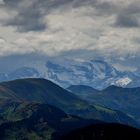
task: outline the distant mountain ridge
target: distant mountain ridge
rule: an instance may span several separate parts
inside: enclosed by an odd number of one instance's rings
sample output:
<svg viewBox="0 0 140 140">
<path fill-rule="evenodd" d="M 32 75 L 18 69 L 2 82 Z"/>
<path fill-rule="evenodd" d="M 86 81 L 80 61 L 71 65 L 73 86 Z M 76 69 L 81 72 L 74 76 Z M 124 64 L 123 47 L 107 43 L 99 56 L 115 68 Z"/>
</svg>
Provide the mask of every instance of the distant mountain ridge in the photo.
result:
<svg viewBox="0 0 140 140">
<path fill-rule="evenodd" d="M 65 113 L 77 116 L 84 118 L 91 119 L 99 120 L 107 122 L 116 122 L 134 126 L 138 126 L 138 123 L 135 121 L 129 116 L 125 114 L 120 111 L 112 110 L 108 108 L 94 104 L 95 103 L 90 104 L 86 101 L 82 100 L 77 96 L 70 92 L 60 87 L 52 82 L 48 80 L 42 79 L 36 79 L 30 78 L 32 79 L 23 79 L 0 83 L 0 99 L 9 99 L 18 102 L 26 102 L 24 101 L 33 102 L 48 104 L 54 106 L 64 111 Z"/>
<path fill-rule="evenodd" d="M 56 61 L 56 60 L 40 62 L 35 62 L 29 65 L 29 64 L 23 66 L 9 73 L 0 73 L 0 81 L 6 81 L 23 78 L 43 78 L 48 79 L 56 83 L 65 88 L 75 84 L 76 85 L 86 85 L 91 86 L 96 89 L 103 89 L 111 85 L 114 85 L 124 87 L 139 87 L 140 85 L 140 76 L 138 73 L 132 72 L 123 72 L 119 71 L 110 64 L 104 61 L 100 60 L 95 60 L 83 61 L 67 59 L 66 60 L 60 61 Z"/>
<path fill-rule="evenodd" d="M 83 88 L 82 87 L 81 85 L 75 85 L 68 87 L 68 90 L 74 93 L 82 99 L 84 99 L 91 103 L 95 103 L 101 105 L 103 105 L 110 108 L 115 109 L 122 111 L 131 115 L 136 118 L 139 122 L 140 120 L 140 111 L 139 113 L 140 107 L 140 87 L 134 88 L 124 88 L 115 86 L 111 86 L 103 90 L 99 91 L 96 90 L 91 87 Z"/>
<path fill-rule="evenodd" d="M 79 97 L 48 80 L 39 78 L 29 78 L 27 79 L 22 79 L 6 82 L 0 83 L 0 140 L 10 140 L 14 139 L 23 140 L 65 140 L 70 138 L 67 134 L 78 129 L 85 130 L 86 135 L 85 139 L 89 139 L 91 135 L 98 138 L 102 138 L 107 136 L 111 136 L 119 138 L 126 136 L 126 133 L 122 133 L 122 130 L 130 133 L 127 133 L 134 138 L 140 136 L 140 131 L 133 127 L 140 128 L 139 123 L 135 121 L 132 117 L 120 111 L 110 109 L 93 103 L 89 103 L 86 101 L 79 98 Z M 92 88 L 84 86 L 82 90 L 84 89 L 91 92 L 94 89 Z M 119 124 L 113 124 L 113 129 L 111 124 L 105 124 L 107 123 L 111 123 L 113 122 Z M 88 125 L 92 125 L 93 129 L 86 129 L 91 127 Z M 107 133 L 111 131 L 111 135 Z M 126 125 L 120 125 L 124 123 Z M 78 138 L 72 138 L 73 140 Z M 87 133 L 87 131 L 90 132 L 92 133 Z M 118 125 L 120 127 L 118 130 Z M 130 128 L 129 126 L 134 126 Z M 73 137 L 73 132 L 71 136 Z M 85 133 L 80 134 L 80 136 Z M 94 90 L 95 92 L 98 90 Z M 79 86 L 82 87 L 82 85 Z"/>
</svg>

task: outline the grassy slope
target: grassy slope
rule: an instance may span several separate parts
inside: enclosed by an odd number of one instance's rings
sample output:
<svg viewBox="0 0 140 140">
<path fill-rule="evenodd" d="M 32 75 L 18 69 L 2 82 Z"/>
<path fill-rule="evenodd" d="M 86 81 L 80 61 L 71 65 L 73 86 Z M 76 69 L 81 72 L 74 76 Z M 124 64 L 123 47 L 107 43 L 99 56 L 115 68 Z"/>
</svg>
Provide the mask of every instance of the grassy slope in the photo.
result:
<svg viewBox="0 0 140 140">
<path fill-rule="evenodd" d="M 67 115 L 62 111 L 61 110 L 49 105 L 41 104 L 37 103 L 19 102 L 14 102 L 8 101 L 4 103 L 3 104 L 4 109 L 0 111 L 0 115 L 4 120 L 5 121 L 1 122 L 0 129 L 0 139 L 3 140 L 16 140 L 14 139 L 22 140 L 26 139 L 31 140 L 50 140 L 54 138 L 57 138 L 62 135 L 76 128 L 78 128 L 89 125 L 89 124 L 100 123 L 99 121 L 93 120 L 86 120 L 75 117 L 68 115 Z"/>
<path fill-rule="evenodd" d="M 140 88 L 124 88 L 112 86 L 104 90 L 100 91 L 90 90 L 91 91 L 82 88 L 82 90 L 78 88 L 80 87 L 78 86 L 73 86 L 75 87 L 70 87 L 69 90 L 70 90 L 74 93 L 80 97 L 85 99 L 89 102 L 98 104 L 106 106 L 110 108 L 120 110 L 129 114 L 134 117 L 138 120 L 140 120 L 140 111 L 139 113 L 140 107 Z"/>
<path fill-rule="evenodd" d="M 78 97 L 64 89 L 53 83 L 47 80 L 43 79 L 24 79 L 20 80 L 17 80 L 9 82 L 5 82 L 0 84 L 0 98 L 9 98 L 12 100 L 19 101 L 23 101 L 36 102 L 49 104 L 57 107 L 69 114 L 75 115 L 86 118 L 92 119 L 96 119 L 111 122 L 117 122 L 132 125 L 136 125 L 135 121 L 134 121 L 129 117 L 122 113 L 117 111 L 113 111 L 109 109 L 102 107 L 97 106 L 93 104 L 89 105 L 87 102 L 80 99 Z"/>
</svg>

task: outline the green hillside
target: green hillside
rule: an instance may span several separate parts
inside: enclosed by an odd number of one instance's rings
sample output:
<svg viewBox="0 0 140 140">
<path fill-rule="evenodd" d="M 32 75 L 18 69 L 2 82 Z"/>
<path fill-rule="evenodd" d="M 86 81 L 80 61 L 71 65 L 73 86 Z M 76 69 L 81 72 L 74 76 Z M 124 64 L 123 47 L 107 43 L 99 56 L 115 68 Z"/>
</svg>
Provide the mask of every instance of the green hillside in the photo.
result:
<svg viewBox="0 0 140 140">
<path fill-rule="evenodd" d="M 52 105 L 57 107 L 63 110 L 65 113 L 85 118 L 92 119 L 100 120 L 108 122 L 116 122 L 131 125 L 137 126 L 137 124 L 132 118 L 121 112 L 112 110 L 101 106 L 98 106 L 94 104 L 89 104 L 85 101 L 80 99 L 75 95 L 62 88 L 55 84 L 50 81 L 43 79 L 20 79 L 22 80 L 17 80 L 9 82 L 5 82 L 0 84 L 0 98 L 13 100 L 19 102 L 25 101 L 32 102 L 42 103 Z M 2 107 L 0 106 L 0 108 L 4 108 Z"/>
<path fill-rule="evenodd" d="M 119 110 L 126 113 L 131 115 L 132 116 L 138 121 L 140 122 L 140 88 L 125 88 L 113 86 L 111 86 L 101 91 L 94 90 L 94 89 L 89 91 L 87 88 L 78 88 L 82 86 L 72 86 L 68 88 L 68 89 L 80 98 L 83 99 L 87 100 L 88 102 L 97 104 L 105 106 L 112 109 Z"/>
<path fill-rule="evenodd" d="M 65 134 L 70 131 L 87 125 L 97 123 L 101 123 L 101 122 L 94 120 L 87 120 L 65 114 L 64 112 L 57 108 L 49 105 L 36 103 L 20 102 L 14 102 L 7 100 L 8 101 L 4 100 L 2 104 L 3 104 L 3 110 L 1 109 L 0 113 L 1 119 L 0 117 L 1 122 L 0 127 L 0 139 L 3 140 L 17 140 L 15 139 L 22 140 L 26 140 L 24 139 L 31 140 L 52 140 L 57 138 L 57 139 L 64 134 Z"/>
</svg>

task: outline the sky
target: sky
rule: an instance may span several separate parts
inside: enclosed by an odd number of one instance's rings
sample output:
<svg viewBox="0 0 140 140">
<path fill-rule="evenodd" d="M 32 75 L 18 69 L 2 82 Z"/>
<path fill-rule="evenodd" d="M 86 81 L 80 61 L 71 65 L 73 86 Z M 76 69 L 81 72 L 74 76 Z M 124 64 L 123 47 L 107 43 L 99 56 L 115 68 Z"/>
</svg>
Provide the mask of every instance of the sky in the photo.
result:
<svg viewBox="0 0 140 140">
<path fill-rule="evenodd" d="M 140 0 L 0 0 L 0 71 L 14 67 L 22 63 L 23 60 L 29 63 L 31 60 L 40 59 L 54 59 L 63 58 L 82 59 L 86 60 L 93 59 L 102 59 L 107 61 L 111 63 L 118 69 L 125 71 L 134 71 L 140 68 L 140 22 Z M 21 61 L 17 63 L 13 63 L 17 60 Z"/>
</svg>

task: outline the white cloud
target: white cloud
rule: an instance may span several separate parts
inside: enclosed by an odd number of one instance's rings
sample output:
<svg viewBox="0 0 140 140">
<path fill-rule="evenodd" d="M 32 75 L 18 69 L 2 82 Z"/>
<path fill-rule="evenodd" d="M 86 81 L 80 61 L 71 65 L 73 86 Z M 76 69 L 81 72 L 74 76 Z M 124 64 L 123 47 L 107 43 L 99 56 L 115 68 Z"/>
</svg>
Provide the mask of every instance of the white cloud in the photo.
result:
<svg viewBox="0 0 140 140">
<path fill-rule="evenodd" d="M 125 13 L 127 9 L 127 14 L 131 14 L 128 11 L 134 12 L 132 7 L 133 3 L 140 3 L 138 0 L 130 1 L 132 0 L 97 0 L 97 3 L 88 4 L 95 0 L 89 0 L 90 2 L 79 0 L 77 1 L 83 4 L 74 7 L 72 2 L 68 2 L 63 5 L 57 7 L 54 3 L 51 10 L 45 11 L 40 4 L 38 9 L 41 14 L 41 19 L 46 25 L 45 29 L 43 25 L 43 30 L 39 31 L 32 31 L 30 26 L 32 21 L 34 21 L 34 17 L 31 17 L 31 21 L 28 14 L 28 19 L 30 22 L 28 22 L 29 28 L 26 28 L 25 32 L 18 32 L 16 29 L 20 26 L 16 24 L 14 25 L 2 26 L 3 22 L 9 20 L 14 17 L 18 17 L 19 12 L 23 19 L 18 21 L 22 22 L 22 29 L 26 24 L 25 19 L 27 14 L 23 9 L 29 10 L 29 8 L 33 7 L 33 2 L 37 2 L 39 0 L 32 1 L 24 0 L 20 3 L 18 3 L 18 7 L 10 9 L 10 10 L 6 7 L 2 7 L 0 10 L 1 13 L 0 18 L 0 36 L 7 42 L 2 42 L 0 39 L 0 55 L 3 56 L 12 54 L 37 53 L 42 53 L 46 54 L 50 56 L 57 56 L 61 55 L 66 52 L 68 52 L 80 50 L 90 51 L 90 55 L 100 55 L 104 57 L 110 58 L 114 57 L 118 58 L 122 58 L 127 61 L 126 57 L 137 56 L 140 52 L 140 48 L 139 39 L 140 29 L 139 27 L 133 28 L 133 26 L 125 28 L 125 23 L 122 27 L 118 27 L 113 24 L 116 22 L 117 17 L 119 17 L 120 13 Z M 137 11 L 136 15 L 136 19 L 140 18 L 140 11 Z M 73 57 L 77 56 L 78 54 L 73 53 Z M 37 10 L 31 12 L 39 12 Z M 34 24 L 35 27 L 39 25 Z M 29 16 L 33 16 L 33 13 Z"/>
<path fill-rule="evenodd" d="M 2 0 L 0 0 L 0 5 L 4 5 L 4 1 Z"/>
</svg>

